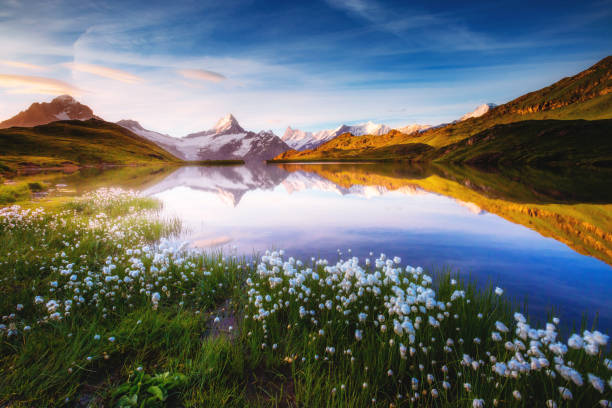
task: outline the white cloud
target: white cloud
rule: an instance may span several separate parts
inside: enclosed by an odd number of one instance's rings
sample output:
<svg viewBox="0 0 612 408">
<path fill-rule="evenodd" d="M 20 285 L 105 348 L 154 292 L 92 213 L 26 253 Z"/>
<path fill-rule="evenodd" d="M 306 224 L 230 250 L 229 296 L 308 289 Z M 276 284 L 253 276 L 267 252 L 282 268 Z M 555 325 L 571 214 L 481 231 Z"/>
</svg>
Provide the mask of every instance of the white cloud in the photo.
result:
<svg viewBox="0 0 612 408">
<path fill-rule="evenodd" d="M 42 71 L 46 70 L 46 68 L 42 66 L 28 63 L 19 61 L 5 60 L 0 60 L 0 64 L 11 67 L 15 68 L 26 69 L 36 71 Z"/>
<path fill-rule="evenodd" d="M 78 63 L 74 62 L 72 63 L 66 63 L 63 65 L 70 69 L 73 71 L 77 71 L 91 74 L 110 79 L 126 83 L 138 83 L 143 81 L 143 79 L 128 72 L 121 70 L 103 66 L 86 63 Z"/>
<path fill-rule="evenodd" d="M 82 93 L 82 90 L 66 82 L 55 79 L 43 77 L 5 74 L 0 74 L 0 88 L 6 88 L 11 93 L 44 94 L 56 95 L 61 94 L 67 94 L 78 95 Z"/>
<path fill-rule="evenodd" d="M 228 79 L 224 75 L 211 71 L 200 69 L 182 69 L 177 71 L 186 78 L 191 79 L 207 81 L 215 82 L 219 82 Z"/>
</svg>

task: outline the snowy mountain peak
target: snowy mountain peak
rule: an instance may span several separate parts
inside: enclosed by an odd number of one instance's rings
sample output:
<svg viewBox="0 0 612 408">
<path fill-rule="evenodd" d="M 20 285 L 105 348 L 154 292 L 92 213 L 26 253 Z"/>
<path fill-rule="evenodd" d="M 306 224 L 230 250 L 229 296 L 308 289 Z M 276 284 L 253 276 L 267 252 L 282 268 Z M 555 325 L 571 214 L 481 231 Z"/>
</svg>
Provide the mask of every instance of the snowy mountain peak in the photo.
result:
<svg viewBox="0 0 612 408">
<path fill-rule="evenodd" d="M 274 157 L 290 149 L 283 141 L 270 130 L 258 132 L 245 131 L 238 123 L 232 114 L 228 114 L 216 123 L 214 128 L 203 132 L 193 133 L 181 138 L 174 138 L 167 135 L 145 129 L 135 120 L 122 120 L 116 123 L 140 136 L 152 141 L 181 159 L 189 161 L 206 160 L 243 160 L 247 162 L 260 162 Z"/>
<path fill-rule="evenodd" d="M 212 130 L 217 134 L 225 134 L 244 133 L 244 130 L 239 124 L 235 117 L 229 112 L 227 115 L 220 119 Z"/>
<path fill-rule="evenodd" d="M 61 95 L 55 98 L 51 101 L 51 103 L 56 104 L 77 104 L 78 102 L 70 95 L 64 94 L 66 95 Z"/>
<path fill-rule="evenodd" d="M 285 132 L 282 138 L 290 147 L 296 150 L 304 150 L 314 148 L 344 133 L 350 133 L 355 136 L 372 135 L 380 136 L 387 133 L 392 129 L 388 126 L 383 124 L 377 124 L 370 121 L 355 125 L 349 125 L 343 124 L 334 129 L 330 129 L 313 132 L 305 131 L 288 127 Z"/>
<path fill-rule="evenodd" d="M 432 127 L 431 125 L 423 124 L 411 124 L 403 127 L 397 128 L 395 129 L 399 131 L 406 134 L 411 134 L 417 132 L 421 132 Z"/>
<path fill-rule="evenodd" d="M 247 133 L 239 124 L 235 117 L 230 113 L 218 120 L 214 127 L 212 129 L 204 131 L 189 134 L 184 138 L 192 138 L 204 136 L 234 135 Z"/>
<path fill-rule="evenodd" d="M 474 111 L 467 113 L 460 118 L 459 121 L 463 121 L 472 118 L 476 118 L 481 116 L 485 114 L 490 110 L 496 107 L 497 105 L 493 103 L 487 103 L 485 104 L 479 105 Z"/>
</svg>

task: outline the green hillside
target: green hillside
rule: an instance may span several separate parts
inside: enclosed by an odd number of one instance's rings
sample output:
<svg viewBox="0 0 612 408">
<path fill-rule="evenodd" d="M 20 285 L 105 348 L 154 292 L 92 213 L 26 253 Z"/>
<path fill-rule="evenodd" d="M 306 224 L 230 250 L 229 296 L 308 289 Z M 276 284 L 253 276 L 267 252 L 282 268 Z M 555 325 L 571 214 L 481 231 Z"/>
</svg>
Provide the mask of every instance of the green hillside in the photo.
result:
<svg viewBox="0 0 612 408">
<path fill-rule="evenodd" d="M 95 119 L 84 121 L 60 121 L 30 128 L 16 127 L 0 130 L 0 171 L 10 171 L 25 167 L 38 167 L 97 166 L 106 165 L 151 164 L 163 162 L 179 162 L 180 160 L 151 142 L 118 125 Z"/>
<path fill-rule="evenodd" d="M 577 132 L 583 124 L 573 122 L 581 119 L 593 121 L 597 120 L 612 119 L 612 56 L 609 56 L 588 69 L 574 76 L 563 79 L 545 88 L 532 92 L 492 109 L 483 116 L 449 124 L 418 133 L 404 134 L 395 130 L 381 136 L 372 135 L 358 136 L 343 134 L 314 149 L 300 152 L 289 151 L 274 159 L 282 161 L 371 159 L 376 160 L 423 160 L 441 155 L 432 153 L 437 149 L 457 143 L 499 125 L 523 122 L 525 124 L 495 132 L 499 151 L 509 152 L 513 145 L 510 144 L 504 148 L 501 133 L 514 136 L 519 130 L 531 134 L 545 130 L 543 126 L 555 124 L 551 131 L 566 133 Z M 571 151 L 575 146 L 549 146 L 556 153 L 562 153 L 567 147 L 569 161 L 574 160 Z M 590 138 L 598 128 L 609 133 L 608 125 L 602 124 L 588 127 Z M 586 161 L 595 162 L 600 161 L 603 154 L 593 151 L 597 155 Z M 599 135 L 596 140 L 610 144 L 610 140 L 604 135 Z M 580 142 L 580 137 L 562 139 L 566 143 Z M 485 138 L 474 138 L 471 143 L 479 142 Z M 589 151 L 584 150 L 585 155 L 581 160 L 586 160 Z M 562 131 L 562 126 L 567 126 L 567 131 Z M 558 123 L 554 121 L 570 121 L 565 123 Z M 546 121 L 538 125 L 536 121 Z"/>
<path fill-rule="evenodd" d="M 581 120 L 530 120 L 495 126 L 457 143 L 438 149 L 434 156 L 436 161 L 457 162 L 480 165 L 548 165 L 593 166 L 612 167 L 612 119 L 591 121 Z"/>
</svg>

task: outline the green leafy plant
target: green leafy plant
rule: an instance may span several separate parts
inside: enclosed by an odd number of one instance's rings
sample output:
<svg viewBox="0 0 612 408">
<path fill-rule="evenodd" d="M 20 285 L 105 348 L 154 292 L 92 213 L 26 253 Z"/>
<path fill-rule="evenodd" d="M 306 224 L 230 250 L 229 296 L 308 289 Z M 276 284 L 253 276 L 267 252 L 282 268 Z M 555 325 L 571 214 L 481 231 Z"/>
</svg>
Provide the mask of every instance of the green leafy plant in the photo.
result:
<svg viewBox="0 0 612 408">
<path fill-rule="evenodd" d="M 145 408 L 146 407 L 164 407 L 166 401 L 173 390 L 183 387 L 187 383 L 187 378 L 184 374 L 167 372 L 152 376 L 141 371 L 137 371 L 131 375 L 127 382 L 117 387 L 112 394 L 113 400 L 117 401 L 116 406 L 120 408 L 135 407 Z"/>
</svg>

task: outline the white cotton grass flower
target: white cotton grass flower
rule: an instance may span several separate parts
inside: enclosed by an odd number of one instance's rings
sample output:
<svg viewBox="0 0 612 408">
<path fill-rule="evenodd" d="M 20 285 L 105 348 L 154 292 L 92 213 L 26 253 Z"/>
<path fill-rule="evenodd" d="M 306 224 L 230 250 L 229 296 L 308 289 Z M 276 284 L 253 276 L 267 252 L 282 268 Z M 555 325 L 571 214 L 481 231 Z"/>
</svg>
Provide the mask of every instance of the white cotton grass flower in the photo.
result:
<svg viewBox="0 0 612 408">
<path fill-rule="evenodd" d="M 605 388 L 605 384 L 603 380 L 600 378 L 588 372 L 587 376 L 589 381 L 593 387 L 594 388 L 601 393 L 603 393 Z"/>
<path fill-rule="evenodd" d="M 549 408 L 556 408 L 558 407 L 557 403 L 553 400 L 550 400 L 550 399 L 546 401 L 546 407 Z"/>
<path fill-rule="evenodd" d="M 572 334 L 568 340 L 567 345 L 568 343 L 568 346 L 574 349 L 578 350 L 582 348 L 584 344 L 583 338 L 580 335 L 576 334 Z"/>
<path fill-rule="evenodd" d="M 521 394 L 518 390 L 514 390 L 513 393 L 512 392 L 514 398 L 518 401 L 520 401 L 522 399 L 522 395 Z"/>
<path fill-rule="evenodd" d="M 564 400 L 571 400 L 573 399 L 573 395 L 569 389 L 565 387 L 558 387 L 559 392 Z"/>
<path fill-rule="evenodd" d="M 356 329 L 354 334 L 357 341 L 361 341 L 363 337 L 363 332 L 361 330 L 357 329 Z"/>
<path fill-rule="evenodd" d="M 481 399 L 475 398 L 472 403 L 472 407 L 475 408 L 483 408 L 485 407 L 485 403 L 483 399 Z"/>
<path fill-rule="evenodd" d="M 507 326 L 503 323 L 499 321 L 496 321 L 495 324 L 496 329 L 500 332 L 505 333 L 507 333 L 509 330 Z"/>
<path fill-rule="evenodd" d="M 504 290 L 502 288 L 498 287 L 496 287 L 494 293 L 498 296 L 502 296 L 504 292 Z"/>
</svg>

